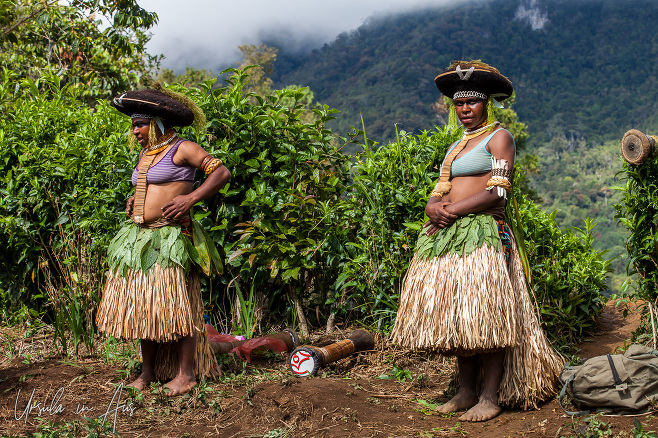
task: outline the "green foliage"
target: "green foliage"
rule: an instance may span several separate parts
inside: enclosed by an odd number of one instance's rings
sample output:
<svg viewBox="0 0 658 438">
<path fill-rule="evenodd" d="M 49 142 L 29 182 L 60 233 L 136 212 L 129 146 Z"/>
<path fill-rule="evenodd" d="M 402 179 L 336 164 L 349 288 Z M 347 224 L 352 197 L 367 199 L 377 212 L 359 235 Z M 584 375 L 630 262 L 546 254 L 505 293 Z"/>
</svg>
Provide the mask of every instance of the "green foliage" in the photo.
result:
<svg viewBox="0 0 658 438">
<path fill-rule="evenodd" d="M 44 292 L 48 291 L 53 305 L 76 302 L 53 298 L 66 289 L 68 298 L 75 297 L 82 312 L 93 312 L 97 292 L 103 280 L 103 258 L 109 239 L 118 225 L 128 188 L 131 161 L 124 132 L 128 129 L 127 122 L 102 101 L 93 111 L 81 102 L 78 89 L 62 84 L 58 76 L 46 72 L 43 79 L 18 81 L 12 73 L 5 71 L 0 78 L 0 137 L 4 143 L 11 146 L 0 150 L 0 230 L 0 244 L 3 248 L 3 255 L 0 259 L 0 281 L 12 303 L 27 303 L 39 312 L 47 310 Z"/>
<path fill-rule="evenodd" d="M 626 284 L 626 289 L 633 289 L 636 296 L 648 303 L 655 303 L 658 296 L 658 167 L 656 160 L 649 160 L 638 166 L 624 163 L 625 183 L 620 189 L 622 196 L 621 202 L 615 206 L 617 213 L 616 218 L 631 232 L 625 242 L 628 255 L 628 264 L 627 269 L 629 274 L 636 274 Z M 646 304 L 643 313 L 643 326 L 639 332 L 651 332 L 651 323 L 647 321 L 648 311 Z"/>
<path fill-rule="evenodd" d="M 610 269 L 610 262 L 603 259 L 604 253 L 592 249 L 594 224 L 589 218 L 585 220 L 585 227 L 561 230 L 555 220 L 555 212 L 549 215 L 541 210 L 525 197 L 519 197 L 519 214 L 523 230 L 533 284 L 533 292 L 539 307 L 541 321 L 550 340 L 557 346 L 568 347 L 592 327 L 604 304 L 604 300 L 600 293 L 606 286 L 606 277 Z"/>
<path fill-rule="evenodd" d="M 207 83 L 204 89 L 195 94 L 208 119 L 210 139 L 216 139 L 217 143 L 209 145 L 209 151 L 222 158 L 233 175 L 229 184 L 223 191 L 223 204 L 222 208 L 212 200 L 204 207 L 213 213 L 202 219 L 202 224 L 208 224 L 210 235 L 224 248 L 230 273 L 222 281 L 226 284 L 234 277 L 250 280 L 255 277 L 257 283 L 262 285 L 261 291 L 273 304 L 282 290 L 298 307 L 306 305 L 297 300 L 304 299 L 323 305 L 332 281 L 330 268 L 339 264 L 340 243 L 334 236 L 338 213 L 336 207 L 348 178 L 349 160 L 334 143 L 341 142 L 324 126 L 336 110 L 314 109 L 315 119 L 309 122 L 303 119 L 307 94 L 306 89 L 291 89 L 276 91 L 263 97 L 243 91 L 248 73 L 232 70 L 227 86 L 211 90 Z M 303 320 L 303 315 L 298 308 L 298 317 Z M 202 145 L 205 138 L 198 138 Z"/>
<path fill-rule="evenodd" d="M 197 87 L 206 82 L 215 79 L 211 71 L 203 69 L 196 69 L 192 67 L 186 67 L 185 72 L 181 74 L 175 74 L 173 70 L 169 69 L 162 69 L 159 73 L 157 80 L 160 82 L 164 82 L 170 84 L 177 83 L 188 87 L 197 86 Z"/>
<path fill-rule="evenodd" d="M 366 141 L 363 153 L 357 155 L 353 168 L 354 176 L 346 202 L 345 215 L 347 223 L 341 227 L 352 230 L 346 240 L 344 247 L 346 261 L 338 278 L 335 307 L 355 312 L 356 318 L 367 323 L 376 323 L 379 329 L 390 330 L 397 310 L 397 304 L 402 279 L 410 261 L 423 217 L 425 205 L 435 180 L 439 175 L 438 167 L 449 144 L 457 137 L 444 130 L 425 132 L 418 136 L 402 132 L 398 140 L 381 146 L 374 151 Z"/>
<path fill-rule="evenodd" d="M 411 372 L 395 365 L 388 373 L 378 376 L 378 378 L 383 379 L 394 379 L 402 383 L 413 379 Z"/>
<path fill-rule="evenodd" d="M 157 22 L 157 15 L 146 11 L 133 0 L 76 0 L 64 3 L 53 1 L 25 0 L 0 0 L 0 66 L 18 73 L 21 78 L 37 79 L 46 71 L 51 71 L 65 83 L 79 85 L 79 97 L 88 99 L 91 103 L 96 97 L 104 97 L 135 86 L 141 75 L 158 66 L 159 58 L 148 54 L 144 48 L 150 37 L 146 31 Z M 100 17 L 112 25 L 103 26 Z"/>
<path fill-rule="evenodd" d="M 246 301 L 237 282 L 235 284 L 236 293 L 239 305 L 239 319 L 241 326 L 241 331 L 234 330 L 235 334 L 243 335 L 247 340 L 252 338 L 256 328 L 256 322 L 255 318 L 256 304 L 254 297 L 254 292 L 255 282 L 252 282 L 249 297 Z"/>
</svg>

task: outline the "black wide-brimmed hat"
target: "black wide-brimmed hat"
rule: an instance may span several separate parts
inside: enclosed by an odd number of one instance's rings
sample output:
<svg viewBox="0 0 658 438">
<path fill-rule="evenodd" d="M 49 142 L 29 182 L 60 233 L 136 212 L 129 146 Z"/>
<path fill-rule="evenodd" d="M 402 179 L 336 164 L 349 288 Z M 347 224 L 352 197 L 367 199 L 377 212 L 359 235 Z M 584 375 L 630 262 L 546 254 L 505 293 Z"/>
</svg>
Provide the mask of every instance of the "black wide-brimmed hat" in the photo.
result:
<svg viewBox="0 0 658 438">
<path fill-rule="evenodd" d="M 136 114 L 153 117 L 158 117 L 164 120 L 167 125 L 174 126 L 189 126 L 195 121 L 195 115 L 193 110 L 183 103 L 158 90 L 150 89 L 131 91 L 126 92 L 112 99 L 112 105 L 119 111 L 127 115 L 132 116 Z"/>
<path fill-rule="evenodd" d="M 497 69 L 486 64 L 480 61 L 454 61 L 450 67 L 438 75 L 435 79 L 436 85 L 440 92 L 449 98 L 453 98 L 456 92 L 465 92 L 469 91 L 482 93 L 487 96 L 491 96 L 498 101 L 502 101 L 510 97 L 513 92 L 513 87 L 511 81 L 500 73 Z"/>
</svg>

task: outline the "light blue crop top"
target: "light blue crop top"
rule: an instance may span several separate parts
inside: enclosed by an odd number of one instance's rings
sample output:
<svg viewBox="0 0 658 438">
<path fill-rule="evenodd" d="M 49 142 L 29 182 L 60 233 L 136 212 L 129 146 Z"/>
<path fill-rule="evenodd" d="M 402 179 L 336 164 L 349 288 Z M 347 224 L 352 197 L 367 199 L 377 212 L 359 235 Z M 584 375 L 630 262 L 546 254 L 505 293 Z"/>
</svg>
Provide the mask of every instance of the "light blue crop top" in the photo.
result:
<svg viewBox="0 0 658 438">
<path fill-rule="evenodd" d="M 454 160 L 451 167 L 451 178 L 465 176 L 487 173 L 491 171 L 491 154 L 486 148 L 488 143 L 498 130 L 496 130 L 479 143 L 475 148 L 469 151 L 464 155 Z M 454 148 L 459 142 L 458 140 L 450 147 L 446 153 L 446 157 Z"/>
</svg>

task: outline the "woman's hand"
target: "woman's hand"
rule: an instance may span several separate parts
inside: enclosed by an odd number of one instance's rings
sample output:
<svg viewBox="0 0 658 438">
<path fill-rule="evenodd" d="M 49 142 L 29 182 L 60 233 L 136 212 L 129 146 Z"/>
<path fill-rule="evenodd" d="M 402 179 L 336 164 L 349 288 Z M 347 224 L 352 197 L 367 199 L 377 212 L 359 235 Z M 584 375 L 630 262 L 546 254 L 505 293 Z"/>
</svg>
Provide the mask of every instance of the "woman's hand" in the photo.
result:
<svg viewBox="0 0 658 438">
<path fill-rule="evenodd" d="M 429 219 L 429 223 L 439 228 L 439 229 L 448 227 L 459 217 L 458 215 L 451 213 L 446 210 L 446 206 L 450 205 L 450 202 L 438 201 L 440 202 L 436 202 L 428 203 L 426 207 L 425 212 Z"/>
<path fill-rule="evenodd" d="M 177 220 L 185 216 L 191 209 L 196 202 L 195 201 L 191 194 L 186 195 L 181 195 L 177 196 L 171 201 L 166 204 L 162 207 L 162 216 L 167 219 L 172 219 Z"/>
<path fill-rule="evenodd" d="M 134 195 L 129 198 L 128 199 L 126 203 L 126 213 L 128 217 L 131 217 L 132 215 L 134 204 L 135 199 L 135 195 Z"/>
</svg>

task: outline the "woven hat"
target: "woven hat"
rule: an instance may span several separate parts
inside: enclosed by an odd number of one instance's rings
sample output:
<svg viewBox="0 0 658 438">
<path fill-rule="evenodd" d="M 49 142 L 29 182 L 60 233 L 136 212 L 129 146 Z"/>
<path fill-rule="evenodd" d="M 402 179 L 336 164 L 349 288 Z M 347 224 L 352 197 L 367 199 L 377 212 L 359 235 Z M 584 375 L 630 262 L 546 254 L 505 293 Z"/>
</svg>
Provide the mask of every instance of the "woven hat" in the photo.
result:
<svg viewBox="0 0 658 438">
<path fill-rule="evenodd" d="M 500 102 L 510 97 L 513 92 L 513 87 L 511 81 L 500 73 L 497 69 L 480 61 L 454 61 L 449 68 L 438 75 L 435 79 L 436 86 L 442 94 L 452 99 L 457 92 L 475 92 L 484 94 L 488 97 L 490 96 Z"/>
<path fill-rule="evenodd" d="M 117 110 L 129 116 L 136 114 L 142 115 L 148 117 L 158 117 L 165 121 L 165 123 L 171 126 L 190 126 L 195 120 L 195 115 L 192 109 L 183 103 L 158 90 L 148 89 L 143 90 L 133 91 L 126 92 L 114 98 L 111 103 Z"/>
</svg>

